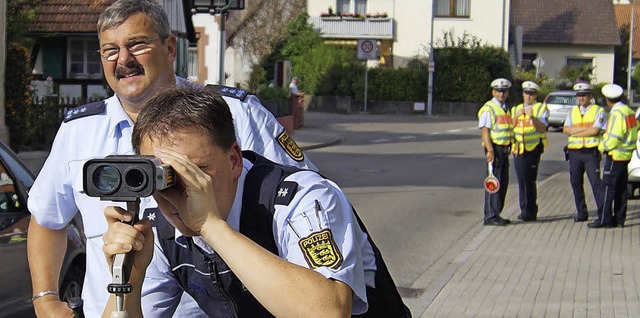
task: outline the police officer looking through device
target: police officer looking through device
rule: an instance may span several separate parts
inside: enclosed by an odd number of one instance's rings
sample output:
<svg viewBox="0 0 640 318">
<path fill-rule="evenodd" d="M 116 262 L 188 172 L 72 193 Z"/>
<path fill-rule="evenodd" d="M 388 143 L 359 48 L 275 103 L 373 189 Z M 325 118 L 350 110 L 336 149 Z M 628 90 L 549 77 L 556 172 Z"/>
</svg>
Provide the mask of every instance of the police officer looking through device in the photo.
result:
<svg viewBox="0 0 640 318">
<path fill-rule="evenodd" d="M 111 282 L 111 274 L 103 259 L 102 236 L 107 228 L 102 212 L 104 207 L 111 204 L 85 195 L 82 190 L 82 167 L 85 160 L 109 155 L 134 153 L 130 138 L 134 123 L 144 103 L 157 93 L 171 87 L 193 85 L 174 74 L 174 63 L 178 49 L 176 39 L 172 33 L 167 15 L 156 0 L 118 0 L 107 8 L 99 18 L 97 30 L 99 36 L 101 61 L 105 77 L 115 95 L 100 102 L 81 106 L 69 112 L 58 131 L 50 153 L 30 192 L 28 206 L 32 216 L 28 236 L 28 253 L 33 289 L 35 310 L 39 317 L 59 317 L 72 315 L 71 311 L 58 297 L 58 280 L 66 247 L 66 225 L 78 211 L 82 214 L 87 245 L 86 272 L 82 295 L 85 317 L 98 317 L 103 311 L 105 303 L 109 296 L 105 287 Z M 256 97 L 241 90 L 225 87 L 214 87 L 223 94 L 234 116 L 237 139 L 241 149 L 253 150 L 275 161 L 307 168 L 315 169 L 278 122 L 259 102 Z M 192 306 L 176 312 L 178 316 L 206 316 L 191 299 Z M 151 198 L 143 198 L 140 210 L 158 205 Z"/>
<path fill-rule="evenodd" d="M 535 221 L 537 218 L 538 207 L 537 202 L 537 186 L 536 184 L 540 159 L 548 142 L 546 136 L 548 112 L 545 106 L 541 103 L 536 101 L 540 87 L 535 82 L 529 81 L 522 82 L 523 96 L 523 103 L 513 107 L 511 111 L 514 122 L 514 136 L 515 142 L 512 146 L 516 174 L 518 179 L 520 212 L 518 219 L 525 221 Z"/>
<path fill-rule="evenodd" d="M 635 114 L 628 106 L 620 101 L 624 90 L 617 84 L 606 84 L 601 90 L 607 105 L 610 109 L 609 117 L 605 131 L 602 137 L 602 141 L 598 148 L 604 155 L 603 173 L 602 182 L 604 199 L 602 211 L 599 211 L 598 218 L 587 225 L 590 228 L 623 227 L 626 219 L 628 194 L 627 189 L 628 176 L 627 171 L 627 166 L 636 148 L 638 126 Z"/>
<path fill-rule="evenodd" d="M 603 203 L 603 196 L 601 184 L 600 169 L 601 154 L 598 150 L 601 141 L 601 137 L 606 125 L 606 114 L 603 108 L 593 103 L 592 92 L 592 85 L 587 83 L 576 83 L 573 88 L 577 96 L 578 104 L 572 108 L 565 121 L 563 132 L 568 135 L 568 144 L 565 149 L 569 162 L 569 169 L 570 183 L 572 188 L 577 212 L 574 218 L 575 223 L 587 221 L 589 216 L 583 183 L 585 171 L 588 177 L 599 214 L 602 209 Z"/>
<path fill-rule="evenodd" d="M 485 192 L 484 203 L 484 225 L 504 226 L 510 223 L 510 220 L 501 217 L 500 214 L 502 212 L 509 182 L 509 156 L 511 144 L 513 137 L 513 124 L 510 112 L 506 105 L 506 101 L 511 82 L 503 78 L 499 78 L 491 81 L 492 94 L 493 98 L 485 103 L 480 109 L 478 113 L 479 124 L 478 126 L 481 130 L 482 143 L 486 161 L 492 166 L 493 172 L 499 183 L 499 190 L 495 193 Z"/>
<path fill-rule="evenodd" d="M 141 317 L 141 305 L 164 317 L 172 316 L 177 302 L 184 292 L 191 294 L 210 317 L 299 317 L 306 316 L 343 317 L 365 313 L 364 317 L 410 317 L 378 252 L 345 195 L 336 184 L 315 172 L 277 165 L 251 152 L 242 153 L 235 140 L 233 122 L 225 102 L 215 93 L 191 89 L 169 89 L 150 100 L 140 114 L 132 136 L 133 146 L 139 154 L 155 156 L 172 167 L 178 176 L 178 184 L 154 194 L 160 210 L 134 226 L 119 221 L 131 219 L 131 215 L 119 207 L 110 207 L 104 210 L 109 228 L 104 236 L 105 244 L 103 249 L 109 263 L 115 254 L 137 251 L 131 277 L 134 292 L 126 295 L 125 303 L 130 317 Z M 156 223 L 159 245 L 152 244 L 154 237 L 150 221 L 158 222 L 162 216 L 173 226 L 163 233 L 164 226 Z M 113 310 L 114 301 L 110 300 L 105 315 Z M 152 257 L 159 260 L 149 266 Z"/>
</svg>

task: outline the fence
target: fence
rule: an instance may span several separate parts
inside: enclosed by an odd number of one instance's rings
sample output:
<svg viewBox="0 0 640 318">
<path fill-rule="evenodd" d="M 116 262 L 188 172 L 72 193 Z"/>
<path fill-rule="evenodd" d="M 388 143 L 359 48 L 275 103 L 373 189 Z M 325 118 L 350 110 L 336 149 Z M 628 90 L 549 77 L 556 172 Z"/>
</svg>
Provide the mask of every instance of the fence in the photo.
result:
<svg viewBox="0 0 640 318">
<path fill-rule="evenodd" d="M 32 103 L 28 106 L 27 110 L 22 117 L 23 122 L 21 131 L 12 130 L 12 135 L 18 134 L 20 136 L 12 136 L 12 146 L 16 151 L 29 150 L 49 150 L 58 129 L 68 111 L 80 105 L 99 100 L 92 98 L 87 100 L 79 98 L 74 98 L 51 96 L 45 97 L 34 97 Z"/>
</svg>

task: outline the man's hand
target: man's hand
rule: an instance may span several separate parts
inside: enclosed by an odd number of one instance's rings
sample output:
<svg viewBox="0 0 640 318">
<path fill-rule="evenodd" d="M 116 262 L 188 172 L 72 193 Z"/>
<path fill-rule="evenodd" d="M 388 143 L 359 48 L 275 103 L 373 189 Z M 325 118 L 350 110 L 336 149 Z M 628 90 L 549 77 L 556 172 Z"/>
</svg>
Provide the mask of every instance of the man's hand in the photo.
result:
<svg viewBox="0 0 640 318">
<path fill-rule="evenodd" d="M 154 194 L 156 200 L 160 209 L 164 212 L 170 213 L 174 211 L 178 212 L 180 217 L 184 224 L 194 231 L 200 233 L 204 224 L 211 218 L 211 220 L 217 219 L 222 221 L 216 202 L 216 197 L 214 191 L 212 178 L 204 172 L 191 160 L 187 157 L 169 149 L 163 148 L 159 148 L 156 155 L 161 158 L 163 163 L 170 164 L 179 177 L 182 187 L 178 186 L 172 187 Z"/>
<path fill-rule="evenodd" d="M 69 317 L 73 318 L 74 316 L 73 310 L 69 308 L 67 303 L 60 300 L 57 295 L 47 295 L 34 300 L 34 306 L 36 313 L 37 317 L 41 318 L 46 317 Z"/>
<path fill-rule="evenodd" d="M 103 251 L 110 268 L 113 266 L 113 259 L 116 254 L 124 254 L 132 251 L 136 252 L 131 273 L 131 281 L 136 280 L 143 281 L 146 270 L 152 259 L 154 246 L 154 236 L 151 224 L 149 220 L 142 220 L 133 225 L 123 222 L 130 222 L 133 218 L 132 214 L 121 208 L 112 206 L 105 208 L 104 212 L 108 225 L 108 230 L 103 236 L 103 243 L 104 241 Z"/>
</svg>

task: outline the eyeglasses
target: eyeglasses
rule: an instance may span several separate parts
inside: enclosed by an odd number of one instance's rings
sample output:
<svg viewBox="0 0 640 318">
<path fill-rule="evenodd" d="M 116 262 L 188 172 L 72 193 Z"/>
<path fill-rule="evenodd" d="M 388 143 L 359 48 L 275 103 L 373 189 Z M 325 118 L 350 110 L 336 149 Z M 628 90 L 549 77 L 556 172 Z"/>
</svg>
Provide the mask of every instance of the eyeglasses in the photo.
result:
<svg viewBox="0 0 640 318">
<path fill-rule="evenodd" d="M 134 56 L 138 56 L 149 52 L 152 48 L 148 46 L 154 41 L 161 39 L 157 38 L 155 39 L 138 39 L 130 40 L 128 44 L 124 46 L 106 46 L 97 51 L 106 61 L 113 61 L 117 60 L 120 52 L 121 48 L 125 48 L 129 53 Z"/>
<path fill-rule="evenodd" d="M 508 92 L 508 89 L 500 88 L 495 88 L 494 90 L 497 92 L 504 93 L 504 92 Z"/>
<path fill-rule="evenodd" d="M 530 95 L 534 95 L 538 93 L 539 92 L 533 91 L 525 91 L 522 93 Z"/>
<path fill-rule="evenodd" d="M 576 96 L 579 97 L 584 97 L 590 95 L 590 93 L 582 92 L 576 93 Z"/>
</svg>

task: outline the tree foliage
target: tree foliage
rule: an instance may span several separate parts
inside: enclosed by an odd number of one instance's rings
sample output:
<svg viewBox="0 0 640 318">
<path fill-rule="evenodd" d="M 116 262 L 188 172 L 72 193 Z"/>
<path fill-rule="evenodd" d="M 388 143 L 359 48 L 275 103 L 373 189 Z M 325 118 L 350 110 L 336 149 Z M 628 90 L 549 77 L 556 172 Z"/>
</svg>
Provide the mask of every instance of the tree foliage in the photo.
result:
<svg viewBox="0 0 640 318">
<path fill-rule="evenodd" d="M 452 31 L 446 31 L 438 47 L 434 51 L 435 68 L 433 100 L 455 102 L 477 102 L 486 100 L 490 96 L 489 83 L 500 76 L 511 80 L 512 76 L 508 53 L 500 48 L 484 44 L 476 37 L 465 32 L 462 37 L 455 39 Z"/>
<path fill-rule="evenodd" d="M 240 19 L 230 20 L 227 26 L 228 30 L 235 30 L 232 40 L 235 47 L 241 51 L 244 55 L 249 57 L 252 63 L 258 63 L 267 55 L 272 52 L 275 46 L 283 40 L 286 35 L 287 28 L 286 27 L 289 22 L 306 10 L 306 0 L 277 0 L 273 1 L 248 1 L 244 11 L 234 12 L 234 14 L 245 14 Z"/>
</svg>

